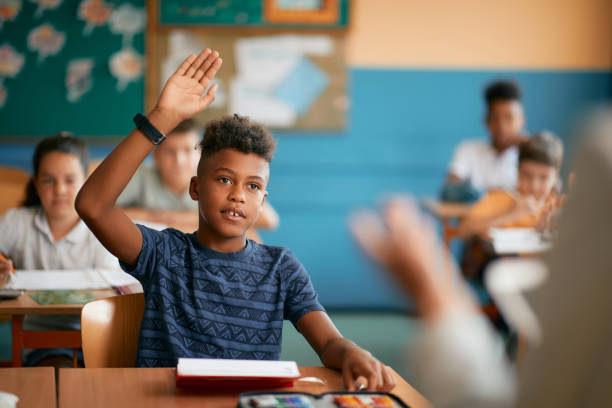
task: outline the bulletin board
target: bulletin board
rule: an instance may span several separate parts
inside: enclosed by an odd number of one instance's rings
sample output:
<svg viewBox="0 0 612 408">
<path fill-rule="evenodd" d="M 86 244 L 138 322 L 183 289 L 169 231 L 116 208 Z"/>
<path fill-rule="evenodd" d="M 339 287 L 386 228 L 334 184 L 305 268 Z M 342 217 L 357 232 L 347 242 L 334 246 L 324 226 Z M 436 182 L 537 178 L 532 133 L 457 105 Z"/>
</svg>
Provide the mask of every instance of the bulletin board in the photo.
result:
<svg viewBox="0 0 612 408">
<path fill-rule="evenodd" d="M 216 100 L 210 107 L 196 117 L 196 121 L 201 124 L 225 115 L 236 113 L 247 115 L 273 129 L 336 130 L 344 128 L 348 102 L 344 58 L 344 39 L 340 37 L 326 37 L 322 35 L 289 35 L 285 34 L 271 35 L 210 34 L 182 32 L 174 31 L 159 35 L 157 43 L 160 69 L 160 78 L 152 92 L 158 95 L 166 78 L 191 51 L 181 53 L 170 59 L 171 38 L 184 38 L 201 45 L 192 47 L 193 51 L 207 47 L 218 50 L 223 59 L 222 69 L 218 72 L 216 80 L 218 87 Z M 237 46 L 246 42 L 251 40 L 256 44 L 262 39 L 264 43 L 285 40 L 298 42 L 322 40 L 323 46 L 331 45 L 332 49 L 327 55 L 304 55 L 296 59 L 295 66 L 269 75 L 279 75 L 277 85 L 263 94 L 257 91 L 259 84 L 255 78 L 255 89 L 239 80 L 240 63 L 237 59 Z M 276 81 L 275 77 L 270 77 L 266 80 Z M 245 101 L 235 101 L 240 98 Z M 261 75 L 262 71 L 254 74 Z"/>
<path fill-rule="evenodd" d="M 88 139 L 99 140 L 124 136 L 132 129 L 132 116 L 144 108 L 144 35 L 146 19 L 143 0 L 8 0 L 0 2 L 0 141 L 16 141 L 35 140 L 65 130 Z M 112 61 L 128 56 L 134 69 L 121 81 L 116 75 Z"/>
<path fill-rule="evenodd" d="M 197 25 L 243 27 L 247 26 L 254 27 L 318 28 L 335 29 L 344 29 L 347 25 L 349 0 L 226 0 L 159 0 L 159 21 L 161 25 Z"/>
<path fill-rule="evenodd" d="M 147 34 L 147 61 L 146 100 L 147 110 L 153 107 L 166 79 L 187 55 L 208 47 L 219 51 L 223 59 L 223 66 L 217 75 L 218 91 L 215 103 L 194 119 L 201 125 L 225 115 L 236 113 L 249 116 L 272 129 L 317 131 L 344 129 L 348 105 L 344 32 L 348 19 L 348 0 L 321 1 L 322 9 L 333 6 L 335 13 L 332 17 L 308 14 L 284 14 L 283 10 L 270 14 L 270 6 L 275 7 L 280 0 L 236 1 L 148 0 L 149 15 Z M 279 54 L 280 64 L 263 61 L 264 54 Z M 257 63 L 269 68 L 257 72 L 252 69 Z M 329 23 L 322 23 L 320 18 L 328 18 Z M 261 75 L 266 76 L 260 82 L 256 77 Z M 295 49 L 306 50 L 296 54 Z M 278 69 L 283 64 L 286 69 Z"/>
</svg>

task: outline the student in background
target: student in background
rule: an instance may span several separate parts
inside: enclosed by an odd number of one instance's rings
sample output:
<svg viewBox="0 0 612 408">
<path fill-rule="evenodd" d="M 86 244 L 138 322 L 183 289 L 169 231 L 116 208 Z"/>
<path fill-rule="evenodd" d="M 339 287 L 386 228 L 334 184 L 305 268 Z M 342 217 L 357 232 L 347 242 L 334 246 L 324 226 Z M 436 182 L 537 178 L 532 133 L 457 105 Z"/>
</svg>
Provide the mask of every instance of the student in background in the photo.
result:
<svg viewBox="0 0 612 408">
<path fill-rule="evenodd" d="M 10 269 L 43 270 L 77 269 L 88 268 L 118 268 L 117 260 L 98 241 L 79 217 L 74 207 L 76 195 L 85 180 L 88 163 L 87 147 L 84 142 L 68 135 L 61 134 L 44 139 L 37 144 L 33 158 L 33 176 L 27 187 L 25 201 L 22 207 L 7 211 L 0 219 L 0 252 L 6 256 L 7 260 L 0 259 L 0 287 L 4 287 L 10 278 Z M 24 330 L 78 329 L 80 325 L 80 316 L 30 315 L 24 319 Z M 42 349 L 30 353 L 26 358 L 25 365 L 41 365 L 72 366 L 72 350 Z"/>
<path fill-rule="evenodd" d="M 519 148 L 518 181 L 516 191 L 499 190 L 491 190 L 472 207 L 468 215 L 458 226 L 458 235 L 467 238 L 472 238 L 466 245 L 462 262 L 462 268 L 466 277 L 481 279 L 483 270 L 487 263 L 496 256 L 487 238 L 488 231 L 491 227 L 510 228 L 534 228 L 544 223 L 552 213 L 560 208 L 563 199 L 556 189 L 563 157 L 563 145 L 560 139 L 550 132 L 541 132 L 524 141 Z"/>
<path fill-rule="evenodd" d="M 519 148 L 518 165 L 518 180 L 516 190 L 495 189 L 490 191 L 473 206 L 467 218 L 463 220 L 458 229 L 460 236 L 485 235 L 490 227 L 515 228 L 534 228 L 543 216 L 561 205 L 561 196 L 556 189 L 559 181 L 559 174 L 563 157 L 563 144 L 557 136 L 549 132 L 541 132 L 522 143 Z"/>
<path fill-rule="evenodd" d="M 492 188 L 512 188 L 516 185 L 518 146 L 524 139 L 525 118 L 521 101 L 521 91 L 518 85 L 512 81 L 498 81 L 491 84 L 486 88 L 484 97 L 487 105 L 487 111 L 485 122 L 490 134 L 490 141 L 470 140 L 462 142 L 456 149 L 449 167 L 446 183 L 442 191 L 442 199 L 446 201 L 474 201 L 483 192 Z"/>
<path fill-rule="evenodd" d="M 137 366 L 176 366 L 178 357 L 195 357 L 274 360 L 279 358 L 283 319 L 290 320 L 310 343 L 326 366 L 342 370 L 346 387 L 353 390 L 358 377 L 365 377 L 369 390 L 390 390 L 395 385 L 390 370 L 369 353 L 341 336 L 319 303 L 307 272 L 291 252 L 285 248 L 260 245 L 246 238 L 246 230 L 255 223 L 267 196 L 266 189 L 275 142 L 263 127 L 237 115 L 208 123 L 201 146 L 201 156 L 196 177 L 191 179 L 190 196 L 199 202 L 199 228 L 189 235 L 172 229 L 157 231 L 133 224 L 116 204 L 116 199 L 143 160 L 163 138 L 162 134 L 173 128 L 179 122 L 205 109 L 214 100 L 216 85 L 204 93 L 222 63 L 217 53 L 207 49 L 198 56 L 190 55 L 168 80 L 155 107 L 148 117 L 136 116 L 137 128 L 120 143 L 92 174 L 79 193 L 76 204 L 79 213 L 104 245 L 120 259 L 123 269 L 141 281 L 145 293 L 146 305 L 140 333 Z"/>
<path fill-rule="evenodd" d="M 610 266 L 612 262 L 609 239 L 612 223 L 610 204 L 612 200 L 612 109 L 600 113 L 590 120 L 580 136 L 585 141 L 576 162 L 577 179 L 561 217 L 559 235 L 551 252 L 547 257 L 549 276 L 545 283 L 528 296 L 528 301 L 539 321 L 543 335 L 541 345 L 530 345 L 515 374 L 513 367 L 501 356 L 498 340 L 460 281 L 449 282 L 443 247 L 435 240 L 435 231 L 421 216 L 413 203 L 406 199 L 395 199 L 388 204 L 382 220 L 374 213 L 361 214 L 353 225 L 353 232 L 366 253 L 385 267 L 403 290 L 415 303 L 424 322 L 416 339 L 411 344 L 416 386 L 437 407 L 517 407 L 521 408 L 550 407 L 580 407 L 591 408 L 612 406 L 612 388 L 610 384 L 612 361 L 612 322 L 609 316 L 612 307 Z"/>
<path fill-rule="evenodd" d="M 153 153 L 154 165 L 141 165 L 117 200 L 118 205 L 125 207 L 125 212 L 131 219 L 161 224 L 175 228 L 185 232 L 193 232 L 197 227 L 197 202 L 190 197 L 189 186 L 191 178 L 195 175 L 199 158 L 198 146 L 200 133 L 198 126 L 193 119 L 187 119 L 181 123 L 169 133 L 165 142 L 157 147 Z M 272 206 L 266 203 L 265 207 L 256 224 L 255 228 L 276 228 L 278 224 L 278 216 Z"/>
</svg>

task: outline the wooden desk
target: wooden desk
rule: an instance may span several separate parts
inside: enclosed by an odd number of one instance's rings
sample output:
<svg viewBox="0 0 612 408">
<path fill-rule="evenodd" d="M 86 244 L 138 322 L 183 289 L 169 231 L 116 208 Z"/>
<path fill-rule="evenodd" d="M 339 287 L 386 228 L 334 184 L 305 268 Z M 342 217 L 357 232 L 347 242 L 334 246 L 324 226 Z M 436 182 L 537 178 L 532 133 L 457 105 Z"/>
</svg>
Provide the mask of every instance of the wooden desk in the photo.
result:
<svg viewBox="0 0 612 408">
<path fill-rule="evenodd" d="M 59 408 L 79 408 L 83 407 L 94 408 L 120 408 L 124 407 L 133 408 L 154 406 L 184 408 L 196 407 L 235 408 L 237 404 L 237 396 L 245 389 L 175 389 L 175 368 L 61 368 L 59 374 Z M 313 376 L 325 379 L 328 384 L 308 383 L 297 383 L 295 387 L 283 390 L 308 392 L 316 394 L 344 389 L 342 376 L 339 372 L 321 367 L 299 367 L 303 377 Z M 429 402 L 394 371 L 393 373 L 398 384 L 392 392 L 413 408 L 431 407 Z"/>
<path fill-rule="evenodd" d="M 16 395 L 20 398 L 16 406 L 23 407 L 56 408 L 56 402 L 55 373 L 53 367 L 30 367 L 26 368 L 0 368 L 0 391 L 8 392 Z"/>
<path fill-rule="evenodd" d="M 22 364 L 21 354 L 23 348 L 70 348 L 77 349 L 81 347 L 81 337 L 80 330 L 33 331 L 22 331 L 24 315 L 80 315 L 83 305 L 40 305 L 29 296 L 28 292 L 14 300 L 6 300 L 0 301 L 0 315 L 11 315 L 12 321 L 12 367 L 20 367 Z M 102 298 L 117 295 L 114 290 L 109 289 L 107 290 L 96 290 L 92 291 L 97 298 Z"/>
</svg>

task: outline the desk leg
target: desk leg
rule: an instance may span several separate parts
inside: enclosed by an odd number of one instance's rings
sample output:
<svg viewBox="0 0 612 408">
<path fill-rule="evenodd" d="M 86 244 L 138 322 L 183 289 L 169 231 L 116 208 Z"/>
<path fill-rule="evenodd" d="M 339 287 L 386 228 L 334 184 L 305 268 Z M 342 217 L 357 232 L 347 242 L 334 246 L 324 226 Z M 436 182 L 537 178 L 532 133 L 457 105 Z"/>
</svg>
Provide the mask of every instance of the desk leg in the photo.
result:
<svg viewBox="0 0 612 408">
<path fill-rule="evenodd" d="M 22 357 L 23 335 L 22 327 L 23 321 L 23 315 L 13 315 L 12 318 L 12 367 L 22 367 Z"/>
</svg>

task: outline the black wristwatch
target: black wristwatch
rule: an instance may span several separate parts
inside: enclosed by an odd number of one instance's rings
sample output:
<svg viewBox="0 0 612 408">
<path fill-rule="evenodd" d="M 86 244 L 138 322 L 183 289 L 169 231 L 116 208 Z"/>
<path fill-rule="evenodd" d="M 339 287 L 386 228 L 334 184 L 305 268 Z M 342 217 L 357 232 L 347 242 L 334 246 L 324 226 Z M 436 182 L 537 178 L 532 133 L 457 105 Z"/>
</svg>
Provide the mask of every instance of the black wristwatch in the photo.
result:
<svg viewBox="0 0 612 408">
<path fill-rule="evenodd" d="M 147 117 L 139 113 L 134 116 L 133 120 L 137 128 L 143 132 L 155 145 L 158 145 L 166 139 L 166 135 L 162 133 L 154 126 L 150 122 Z"/>
</svg>

